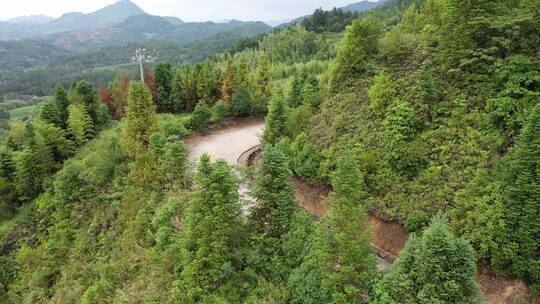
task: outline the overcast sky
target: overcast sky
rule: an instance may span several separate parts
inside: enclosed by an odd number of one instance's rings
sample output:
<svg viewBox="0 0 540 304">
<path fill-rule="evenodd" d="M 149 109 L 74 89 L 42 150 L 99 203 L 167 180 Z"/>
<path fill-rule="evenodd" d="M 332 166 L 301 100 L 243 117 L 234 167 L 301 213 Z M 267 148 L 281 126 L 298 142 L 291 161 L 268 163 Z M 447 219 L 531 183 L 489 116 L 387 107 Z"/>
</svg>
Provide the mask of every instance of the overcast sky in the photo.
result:
<svg viewBox="0 0 540 304">
<path fill-rule="evenodd" d="M 218 21 L 228 19 L 272 21 L 298 17 L 309 13 L 319 7 L 329 9 L 335 6 L 339 7 L 362 0 L 131 0 L 148 13 L 163 16 L 175 16 L 187 21 L 205 21 L 209 20 Z M 45 15 L 57 18 L 67 12 L 78 12 L 89 13 L 117 1 L 113 0 L 2 0 L 0 12 L 0 21 L 23 15 Z"/>
</svg>

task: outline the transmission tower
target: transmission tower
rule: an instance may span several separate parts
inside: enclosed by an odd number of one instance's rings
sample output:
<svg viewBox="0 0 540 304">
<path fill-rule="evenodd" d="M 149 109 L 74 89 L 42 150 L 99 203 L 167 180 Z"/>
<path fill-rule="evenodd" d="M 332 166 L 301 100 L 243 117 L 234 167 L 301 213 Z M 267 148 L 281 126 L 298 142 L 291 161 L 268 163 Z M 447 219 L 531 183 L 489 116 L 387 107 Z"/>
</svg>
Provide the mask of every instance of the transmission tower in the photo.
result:
<svg viewBox="0 0 540 304">
<path fill-rule="evenodd" d="M 144 84 L 145 81 L 144 76 L 144 63 L 147 62 L 152 61 L 153 58 L 151 56 L 144 54 L 146 53 L 146 49 L 144 48 L 140 48 L 136 50 L 135 55 L 132 59 L 133 60 L 138 61 L 140 69 L 140 72 L 141 80 Z"/>
</svg>

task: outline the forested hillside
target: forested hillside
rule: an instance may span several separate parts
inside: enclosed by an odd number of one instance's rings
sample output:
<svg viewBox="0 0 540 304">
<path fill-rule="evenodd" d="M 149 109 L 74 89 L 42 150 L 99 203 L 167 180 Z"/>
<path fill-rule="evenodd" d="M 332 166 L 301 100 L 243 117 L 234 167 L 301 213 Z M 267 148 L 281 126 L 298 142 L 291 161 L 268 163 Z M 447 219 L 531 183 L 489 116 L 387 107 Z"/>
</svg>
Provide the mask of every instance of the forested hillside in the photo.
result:
<svg viewBox="0 0 540 304">
<path fill-rule="evenodd" d="M 532 294 L 540 294 L 540 87 L 540 5 L 539 0 L 388 0 L 383 6 L 359 14 L 320 10 L 301 24 L 243 40 L 229 51 L 200 62 L 177 66 L 166 60 L 145 71 L 145 84 L 127 74 L 99 87 L 85 81 L 56 86 L 54 97 L 41 104 L 37 115 L 25 122 L 11 120 L 7 139 L 0 149 L 0 193 L 2 222 L 0 228 L 0 301 L 10 303 L 486 303 L 485 296 L 475 279 L 478 267 L 490 267 L 500 275 L 525 281 Z M 205 154 L 192 169 L 185 137 L 250 116 L 266 116 L 261 160 L 251 168 L 238 170 Z M 390 270 L 378 269 L 368 215 L 402 225 L 412 234 Z M 324 200 L 325 214 L 318 218 L 301 209 L 295 200 L 293 178 L 331 191 Z M 251 204 L 239 194 L 239 187 L 250 187 Z M 531 296 L 520 301 L 537 301 Z"/>
</svg>

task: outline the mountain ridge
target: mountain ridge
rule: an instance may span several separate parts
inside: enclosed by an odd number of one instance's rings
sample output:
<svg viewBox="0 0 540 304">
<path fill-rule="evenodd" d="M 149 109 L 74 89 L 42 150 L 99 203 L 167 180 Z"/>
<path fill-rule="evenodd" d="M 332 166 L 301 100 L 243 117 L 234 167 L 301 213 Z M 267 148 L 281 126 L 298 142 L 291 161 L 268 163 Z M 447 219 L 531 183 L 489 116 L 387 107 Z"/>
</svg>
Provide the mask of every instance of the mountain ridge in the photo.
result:
<svg viewBox="0 0 540 304">
<path fill-rule="evenodd" d="M 367 0 L 363 0 L 363 1 L 352 3 L 343 7 L 337 8 L 345 11 L 356 12 L 361 12 L 380 6 L 388 0 L 380 0 L 373 2 Z M 283 28 L 297 23 L 301 23 L 305 19 L 311 16 L 311 14 L 302 16 L 287 22 L 275 26 L 275 28 Z"/>
</svg>

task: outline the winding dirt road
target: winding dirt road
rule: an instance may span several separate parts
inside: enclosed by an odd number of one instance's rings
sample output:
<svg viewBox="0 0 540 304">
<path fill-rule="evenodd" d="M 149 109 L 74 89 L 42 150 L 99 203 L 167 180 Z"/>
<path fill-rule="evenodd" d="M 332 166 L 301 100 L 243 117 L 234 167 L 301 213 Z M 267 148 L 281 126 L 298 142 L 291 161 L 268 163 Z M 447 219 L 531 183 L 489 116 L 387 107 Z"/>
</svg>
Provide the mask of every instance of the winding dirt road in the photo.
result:
<svg viewBox="0 0 540 304">
<path fill-rule="evenodd" d="M 260 119 L 248 119 L 220 129 L 212 131 L 207 134 L 197 135 L 187 138 L 184 142 L 191 152 L 191 160 L 195 163 L 203 153 L 207 153 L 214 159 L 224 159 L 231 165 L 236 166 L 239 157 L 247 151 L 260 144 L 260 140 L 264 127 L 264 121 Z M 498 276 L 485 267 L 481 267 L 477 279 L 486 297 L 487 302 L 491 304 L 540 304 L 540 298 L 531 295 L 525 285 L 521 282 Z M 374 217 L 370 217 L 370 224 L 374 233 L 372 245 L 384 259 L 379 259 L 379 268 L 388 268 L 392 260 L 397 256 L 407 240 L 407 232 L 398 224 L 384 222 Z M 307 185 L 297 179 L 293 179 L 296 191 L 295 197 L 300 206 L 316 216 L 324 215 L 325 209 L 323 201 L 329 190 L 321 187 Z M 240 190 L 242 196 L 249 197 L 247 186 L 243 185 Z"/>
<path fill-rule="evenodd" d="M 237 165 L 237 161 L 239 156 L 246 151 L 260 144 L 260 138 L 264 129 L 264 121 L 260 120 L 249 120 L 218 130 L 207 135 L 200 135 L 188 138 L 185 142 L 191 152 L 191 160 L 198 160 L 203 153 L 209 154 L 214 160 L 219 159 L 223 159 L 231 165 Z"/>
</svg>

